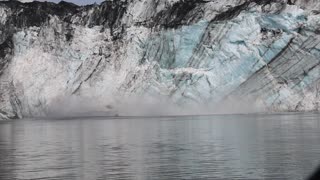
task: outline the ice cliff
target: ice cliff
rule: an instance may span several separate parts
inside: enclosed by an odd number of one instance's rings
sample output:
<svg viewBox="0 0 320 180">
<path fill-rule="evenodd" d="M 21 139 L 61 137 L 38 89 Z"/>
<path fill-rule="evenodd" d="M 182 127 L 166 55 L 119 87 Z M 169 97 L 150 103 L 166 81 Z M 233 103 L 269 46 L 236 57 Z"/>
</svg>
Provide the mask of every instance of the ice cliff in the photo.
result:
<svg viewBox="0 0 320 180">
<path fill-rule="evenodd" d="M 51 113 L 78 111 L 78 113 L 90 111 L 103 112 L 116 111 L 121 114 L 121 109 L 128 114 L 133 113 L 139 108 L 149 111 L 155 111 L 149 107 L 157 104 L 159 109 L 167 109 L 168 113 L 211 113 L 223 111 L 248 110 L 256 108 L 266 111 L 320 111 L 320 2 L 316 0 L 135 0 L 108 0 L 99 5 L 79 6 L 62 1 L 58 4 L 43 2 L 22 3 L 14 0 L 0 2 L 0 119 L 47 116 Z"/>
</svg>

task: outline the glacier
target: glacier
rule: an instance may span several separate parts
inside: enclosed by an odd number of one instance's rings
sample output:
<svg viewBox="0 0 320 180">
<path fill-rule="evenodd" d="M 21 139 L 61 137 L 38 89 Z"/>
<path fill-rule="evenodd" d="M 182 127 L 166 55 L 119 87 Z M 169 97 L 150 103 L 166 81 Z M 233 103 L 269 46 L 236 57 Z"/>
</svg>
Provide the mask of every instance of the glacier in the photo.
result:
<svg viewBox="0 0 320 180">
<path fill-rule="evenodd" d="M 320 111 L 320 10 L 320 3 L 315 0 L 199 0 L 107 0 L 99 5 L 80 6 L 63 1 L 59 3 L 41 2 L 22 3 L 17 1 L 0 1 L 0 119 L 11 119 L 29 117 L 43 117 L 60 114 L 61 115 L 106 112 L 110 112 L 122 115 L 161 114 L 204 114 L 224 112 L 243 112 Z"/>
</svg>

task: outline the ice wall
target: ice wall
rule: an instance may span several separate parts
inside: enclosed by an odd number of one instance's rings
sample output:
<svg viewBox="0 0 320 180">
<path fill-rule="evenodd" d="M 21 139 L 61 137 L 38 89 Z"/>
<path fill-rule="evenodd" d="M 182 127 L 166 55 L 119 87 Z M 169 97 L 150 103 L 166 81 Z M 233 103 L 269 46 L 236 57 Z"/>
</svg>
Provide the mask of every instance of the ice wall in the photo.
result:
<svg viewBox="0 0 320 180">
<path fill-rule="evenodd" d="M 319 111 L 319 104 L 320 16 L 317 8 L 319 4 L 315 1 L 288 1 L 284 0 L 262 1 L 247 0 L 209 1 L 150 0 L 134 1 L 106 1 L 100 5 L 78 6 L 64 2 L 58 4 L 37 2 L 25 4 L 14 1 L 0 2 L 0 115 L 1 119 L 46 116 L 61 110 L 60 105 L 65 107 L 63 115 L 73 112 L 84 114 L 138 114 L 143 115 L 143 110 L 161 114 L 191 114 L 246 111 Z"/>
</svg>

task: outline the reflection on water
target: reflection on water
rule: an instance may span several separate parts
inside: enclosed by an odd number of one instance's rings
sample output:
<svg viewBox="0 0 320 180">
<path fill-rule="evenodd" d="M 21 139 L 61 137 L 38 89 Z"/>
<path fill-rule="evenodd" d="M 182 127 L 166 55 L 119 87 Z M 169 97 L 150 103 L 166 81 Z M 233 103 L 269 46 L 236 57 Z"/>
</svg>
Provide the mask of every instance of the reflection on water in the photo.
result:
<svg viewBox="0 0 320 180">
<path fill-rule="evenodd" d="M 149 118 L 131 119 L 101 119 L 55 120 L 26 120 L 6 122 L 0 122 L 0 179 L 79 179 L 83 180 L 100 179 L 305 179 L 320 163 L 320 116 L 316 114 L 289 114 L 285 115 L 239 115 L 204 117 Z"/>
</svg>

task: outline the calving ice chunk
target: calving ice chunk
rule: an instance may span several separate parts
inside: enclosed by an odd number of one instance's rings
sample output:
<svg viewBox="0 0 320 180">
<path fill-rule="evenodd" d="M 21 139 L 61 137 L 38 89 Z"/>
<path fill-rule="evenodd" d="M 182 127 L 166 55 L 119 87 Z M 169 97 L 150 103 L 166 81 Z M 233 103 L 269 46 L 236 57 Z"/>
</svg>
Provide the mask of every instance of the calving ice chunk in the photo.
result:
<svg viewBox="0 0 320 180">
<path fill-rule="evenodd" d="M 17 1 L 0 1 L 0 118 L 4 119 L 56 115 L 63 111 L 59 108 L 59 102 L 70 109 L 64 110 L 62 116 L 98 112 L 107 114 L 143 114 L 146 107 L 155 109 L 159 113 L 171 114 L 178 112 L 182 114 L 228 112 L 232 112 L 242 106 L 247 106 L 240 111 L 319 111 L 320 45 L 320 16 L 317 10 L 319 2 L 299 0 L 295 1 L 280 0 L 266 1 L 248 0 L 244 1 L 232 0 L 225 1 L 173 0 L 130 0 L 115 1 L 107 0 L 98 5 L 79 6 L 66 2 L 56 3 L 34 2 L 25 4 Z M 127 111 L 133 106 L 136 111 Z M 180 110 L 173 113 L 172 107 Z"/>
</svg>

